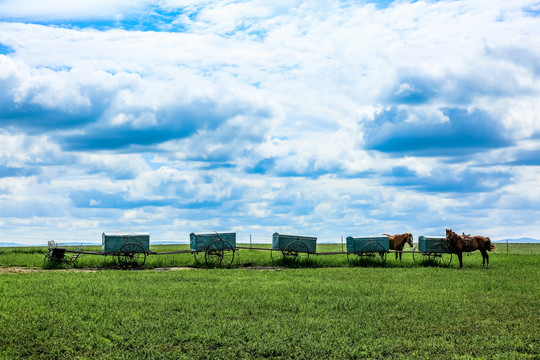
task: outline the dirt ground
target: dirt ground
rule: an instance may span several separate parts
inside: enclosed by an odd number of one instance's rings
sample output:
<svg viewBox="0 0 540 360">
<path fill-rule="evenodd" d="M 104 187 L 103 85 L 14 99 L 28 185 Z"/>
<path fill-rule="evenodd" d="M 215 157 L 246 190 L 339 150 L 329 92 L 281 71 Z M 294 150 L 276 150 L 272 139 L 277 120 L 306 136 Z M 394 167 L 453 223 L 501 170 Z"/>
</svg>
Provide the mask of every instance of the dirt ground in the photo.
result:
<svg viewBox="0 0 540 360">
<path fill-rule="evenodd" d="M 103 268 L 97 267 L 81 268 L 59 269 L 46 269 L 34 267 L 0 267 L 0 273 L 24 273 L 47 272 L 90 272 L 107 271 L 105 270 L 114 271 L 124 271 L 119 268 Z M 153 271 L 157 272 L 168 271 L 195 270 L 199 270 L 199 268 L 187 267 L 159 267 L 161 268 L 145 269 L 139 269 L 135 271 Z M 243 267 L 243 269 L 250 270 L 278 270 L 282 267 L 270 266 L 250 266 L 248 267 Z"/>
<path fill-rule="evenodd" d="M 58 272 L 93 272 L 109 270 L 113 270 L 121 271 L 121 269 L 107 268 L 99 268 L 95 267 L 91 268 L 83 268 L 61 269 L 47 269 L 27 267 L 0 267 L 0 273 L 23 273 L 46 272 L 51 272 L 49 271 Z M 157 272 L 162 271 L 167 271 L 190 270 L 197 270 L 196 268 L 184 267 L 166 267 L 160 268 L 149 269 Z"/>
</svg>

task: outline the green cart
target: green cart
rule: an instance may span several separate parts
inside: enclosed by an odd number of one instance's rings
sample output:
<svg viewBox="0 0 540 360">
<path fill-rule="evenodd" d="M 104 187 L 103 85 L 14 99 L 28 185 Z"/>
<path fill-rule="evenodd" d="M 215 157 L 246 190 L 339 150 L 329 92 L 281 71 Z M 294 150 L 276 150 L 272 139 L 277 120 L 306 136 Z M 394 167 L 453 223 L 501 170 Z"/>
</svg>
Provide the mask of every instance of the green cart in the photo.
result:
<svg viewBox="0 0 540 360">
<path fill-rule="evenodd" d="M 143 266 L 146 260 L 147 255 L 149 252 L 150 235 L 146 233 L 102 233 L 102 254 L 107 255 L 116 256 L 119 266 L 124 268 L 131 267 L 136 267 Z"/>
<path fill-rule="evenodd" d="M 193 252 L 197 264 L 201 264 L 204 261 L 207 267 L 230 266 L 233 262 L 236 249 L 236 233 L 216 233 L 202 234 L 190 233 L 190 251 Z"/>
<path fill-rule="evenodd" d="M 271 257 L 273 261 L 282 260 L 290 260 L 297 261 L 308 260 L 310 254 L 316 254 L 316 247 L 317 237 L 310 236 L 290 235 L 275 233 L 273 234 Z"/>
<path fill-rule="evenodd" d="M 445 237 L 435 236 L 418 236 L 418 246 L 413 249 L 413 259 L 415 262 L 420 261 L 427 261 L 437 265 L 447 266 L 451 263 L 452 257 L 452 250 Z"/>
<path fill-rule="evenodd" d="M 68 246 L 65 244 L 59 244 L 52 240 L 48 242 L 48 251 L 45 255 L 45 263 L 56 265 L 63 263 L 72 263 L 76 261 L 80 255 L 91 255 L 114 256 L 119 266 L 123 268 L 134 268 L 143 266 L 146 260 L 147 254 L 152 253 L 149 248 L 150 235 L 146 233 L 102 233 L 102 251 L 84 251 L 82 244 L 79 246 Z"/>
<path fill-rule="evenodd" d="M 346 238 L 347 252 L 347 258 L 349 262 L 353 256 L 357 257 L 361 260 L 367 260 L 378 261 L 384 263 L 386 260 L 387 253 L 389 252 L 389 239 L 387 236 L 375 237 L 355 237 L 349 236 Z"/>
</svg>

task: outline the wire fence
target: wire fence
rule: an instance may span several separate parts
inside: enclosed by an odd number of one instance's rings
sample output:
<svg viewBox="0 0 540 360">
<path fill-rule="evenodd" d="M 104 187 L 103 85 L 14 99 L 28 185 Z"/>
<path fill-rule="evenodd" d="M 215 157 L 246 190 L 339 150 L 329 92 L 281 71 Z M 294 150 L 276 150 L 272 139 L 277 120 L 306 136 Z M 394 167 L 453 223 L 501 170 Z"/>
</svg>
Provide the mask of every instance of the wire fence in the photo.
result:
<svg viewBox="0 0 540 360">
<path fill-rule="evenodd" d="M 506 241 L 493 243 L 498 247 L 494 252 L 498 254 L 531 255 L 540 255 L 540 242 L 536 243 L 515 243 Z M 0 238 L 0 239 L 0 248 L 27 247 L 36 247 L 47 246 L 47 242 L 36 241 L 31 239 L 20 243 L 14 242 L 23 238 Z M 250 233 L 249 237 L 241 238 L 237 239 L 238 245 L 249 247 L 255 247 L 262 244 L 271 246 L 272 238 L 265 238 L 258 236 L 252 236 Z M 346 250 L 346 241 L 344 236 L 333 238 L 319 238 L 317 244 L 325 244 L 334 246 L 342 251 Z M 152 245 L 168 245 L 189 244 L 189 241 L 177 241 L 152 239 Z M 60 241 L 67 246 L 83 245 L 88 246 L 100 246 L 102 243 L 95 241 L 89 242 L 84 242 L 72 243 L 68 241 Z M 28 244 L 29 241 L 33 244 Z"/>
<path fill-rule="evenodd" d="M 495 253 L 504 254 L 540 255 L 540 243 L 518 243 L 500 242 L 496 242 L 497 250 L 496 248 Z"/>
</svg>

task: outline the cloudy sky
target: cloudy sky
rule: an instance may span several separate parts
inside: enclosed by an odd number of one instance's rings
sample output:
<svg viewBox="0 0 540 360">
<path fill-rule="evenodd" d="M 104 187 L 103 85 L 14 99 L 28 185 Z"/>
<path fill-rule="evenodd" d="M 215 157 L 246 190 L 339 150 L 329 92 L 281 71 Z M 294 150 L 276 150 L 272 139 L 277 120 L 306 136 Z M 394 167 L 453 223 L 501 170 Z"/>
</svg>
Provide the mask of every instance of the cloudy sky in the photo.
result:
<svg viewBox="0 0 540 360">
<path fill-rule="evenodd" d="M 237 231 L 239 241 L 269 241 L 273 232 L 314 235 L 324 241 L 339 240 L 341 236 L 411 232 L 415 235 L 444 235 L 445 228 L 499 238 L 540 236 L 540 4 L 537 0 L 384 1 L 148 0 L 60 0 L 49 3 L 38 0 L 0 0 L 0 241 L 45 244 L 47 240 L 100 242 L 101 232 L 150 232 L 152 240 L 187 241 L 189 232 Z"/>
</svg>

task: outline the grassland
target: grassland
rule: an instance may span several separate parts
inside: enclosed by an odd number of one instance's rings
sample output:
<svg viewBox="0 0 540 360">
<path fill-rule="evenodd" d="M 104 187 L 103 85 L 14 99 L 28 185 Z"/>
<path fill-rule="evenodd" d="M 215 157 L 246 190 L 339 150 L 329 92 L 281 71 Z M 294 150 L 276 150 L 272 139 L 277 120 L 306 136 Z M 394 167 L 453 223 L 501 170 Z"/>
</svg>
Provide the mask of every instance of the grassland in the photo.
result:
<svg viewBox="0 0 540 360">
<path fill-rule="evenodd" d="M 47 247 L 0 247 L 0 267 L 44 267 L 44 255 L 47 251 Z M 193 267 L 197 267 L 193 254 L 177 254 L 173 255 L 148 255 L 144 268 L 148 269 L 158 267 Z M 253 265 L 260 266 L 272 266 L 276 264 L 271 260 L 270 251 L 241 250 L 236 252 L 233 267 L 240 267 Z M 496 250 L 489 255 L 497 257 L 501 255 L 540 255 L 540 244 L 509 244 L 507 249 L 506 244 L 498 244 Z M 85 268 L 89 267 L 112 268 L 116 267 L 116 259 L 110 256 L 81 255 L 76 262 L 65 267 Z M 346 256 L 340 255 L 338 256 L 312 256 L 308 266 L 313 267 L 351 266 Z M 162 252 L 189 249 L 189 245 L 151 245 L 151 251 Z M 342 244 L 318 244 L 317 252 L 337 252 L 342 251 Z M 464 263 L 474 267 L 482 263 L 476 257 L 482 258 L 477 251 L 469 256 L 464 255 Z M 404 254 L 405 261 L 398 266 L 415 266 L 409 254 Z M 101 250 L 101 246 L 85 246 L 82 250 L 97 251 Z M 393 254 L 389 254 L 386 266 L 396 266 L 396 262 L 389 261 L 394 258 Z M 269 244 L 258 244 L 253 246 L 271 249 Z M 452 266 L 458 267 L 457 257 L 453 256 Z M 73 251 L 76 247 L 67 247 Z M 249 247 L 249 245 L 242 244 L 241 246 Z"/>
<path fill-rule="evenodd" d="M 359 359 L 363 358 L 460 359 L 540 359 L 540 255 L 496 253 L 491 255 L 492 268 L 482 270 L 480 253 L 464 257 L 465 270 L 458 270 L 456 258 L 449 269 L 415 264 L 408 253 L 401 264 L 390 257 L 383 267 L 351 266 L 343 255 L 315 257 L 305 268 L 272 267 L 269 252 L 240 250 L 232 269 L 161 271 L 160 267 L 193 266 L 193 255 L 150 255 L 143 271 L 119 271 L 114 269 L 113 259 L 94 256 L 81 257 L 74 266 L 85 271 L 46 270 L 12 273 L 0 272 L 0 359 Z M 10 250 L 0 253 L 0 267 L 39 267 L 43 264 L 42 248 Z M 342 246 L 324 245 L 318 251 L 340 250 Z M 160 251 L 171 250 L 161 246 Z"/>
</svg>

